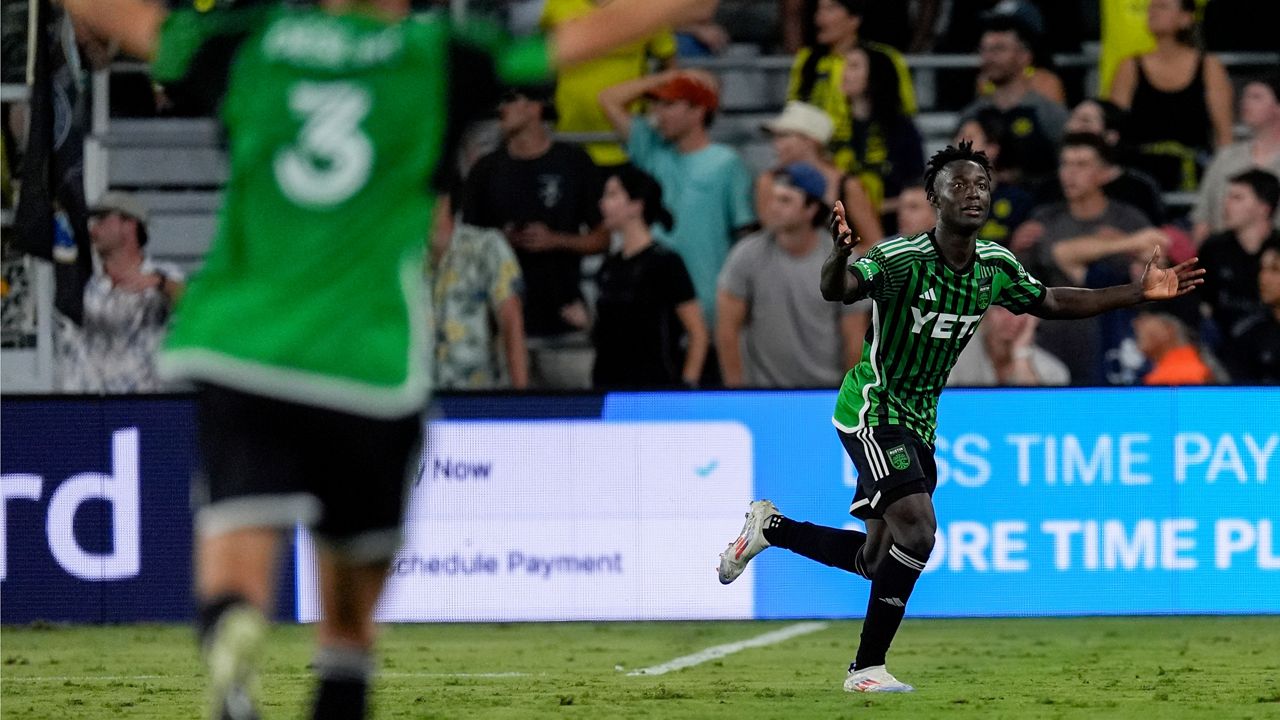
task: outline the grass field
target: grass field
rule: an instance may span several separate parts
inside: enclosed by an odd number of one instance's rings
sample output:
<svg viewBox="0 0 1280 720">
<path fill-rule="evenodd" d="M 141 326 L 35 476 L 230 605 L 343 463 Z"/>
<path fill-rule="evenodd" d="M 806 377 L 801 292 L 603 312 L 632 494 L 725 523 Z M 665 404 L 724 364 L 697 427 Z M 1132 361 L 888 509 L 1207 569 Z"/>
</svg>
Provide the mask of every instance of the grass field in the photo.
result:
<svg viewBox="0 0 1280 720">
<path fill-rule="evenodd" d="M 907 696 L 866 696 L 843 693 L 841 684 L 861 623 L 836 621 L 814 632 L 658 676 L 631 676 L 625 671 L 657 665 L 717 645 L 745 640 L 795 623 L 740 622 L 387 626 L 381 639 L 381 673 L 376 686 L 377 718 L 787 718 L 1069 718 L 1213 718 L 1280 718 L 1280 617 L 907 620 L 890 657 L 890 670 L 919 689 Z M 5 627 L 0 633 L 0 713 L 5 719 L 198 718 L 202 683 L 189 628 L 168 626 L 66 627 Z M 264 658 L 266 718 L 298 718 L 308 689 L 309 628 L 295 626 L 276 627 Z"/>
</svg>

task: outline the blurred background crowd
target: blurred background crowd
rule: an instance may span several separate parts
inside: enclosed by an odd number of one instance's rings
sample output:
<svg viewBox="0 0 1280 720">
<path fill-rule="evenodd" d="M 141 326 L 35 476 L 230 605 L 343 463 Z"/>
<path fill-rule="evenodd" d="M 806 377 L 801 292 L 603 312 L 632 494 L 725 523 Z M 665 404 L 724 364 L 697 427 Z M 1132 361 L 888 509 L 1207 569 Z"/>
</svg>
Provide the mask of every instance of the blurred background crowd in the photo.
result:
<svg viewBox="0 0 1280 720">
<path fill-rule="evenodd" d="M 926 157 L 948 143 L 969 139 L 993 160 L 992 214 L 980 237 L 1008 246 L 1045 284 L 1102 287 L 1136 278 L 1157 248 L 1161 264 L 1198 256 L 1207 273 L 1204 288 L 1179 302 L 1081 321 L 1044 321 L 992 307 L 951 376 L 954 385 L 1273 384 L 1280 378 L 1280 4 L 1272 0 L 721 0 L 717 13 L 565 72 L 551 85 L 508 88 L 490 120 L 469 129 L 438 209 L 430 256 L 433 299 L 423 310 L 437 335 L 435 370 L 440 389 L 453 390 L 564 390 L 658 387 L 834 387 L 862 355 L 872 309 L 823 301 L 818 291 L 819 270 L 829 250 L 826 221 L 832 203 L 843 200 L 857 234 L 869 240 L 927 232 L 935 222 L 921 179 Z M 187 273 L 198 271 L 220 180 L 210 108 L 189 107 L 150 82 L 145 68 L 53 17 L 47 25 L 61 50 L 50 83 L 63 106 L 54 130 L 69 182 L 88 186 L 79 216 L 89 243 L 74 261 L 92 267 L 86 282 L 57 298 L 55 387 L 72 392 L 164 391 L 149 363 Z M 26 130 L 37 94 L 6 93 L 4 137 L 5 268 L 4 343 L 10 349 L 32 342 L 37 305 L 31 262 L 15 244 L 14 186 L 33 161 Z M 465 14 L 491 16 L 518 34 L 551 28 L 590 10 L 596 0 L 469 2 Z M 5 87 L 24 83 L 28 1 L 4 1 Z M 66 200 L 54 253 L 76 254 L 77 208 Z"/>
</svg>

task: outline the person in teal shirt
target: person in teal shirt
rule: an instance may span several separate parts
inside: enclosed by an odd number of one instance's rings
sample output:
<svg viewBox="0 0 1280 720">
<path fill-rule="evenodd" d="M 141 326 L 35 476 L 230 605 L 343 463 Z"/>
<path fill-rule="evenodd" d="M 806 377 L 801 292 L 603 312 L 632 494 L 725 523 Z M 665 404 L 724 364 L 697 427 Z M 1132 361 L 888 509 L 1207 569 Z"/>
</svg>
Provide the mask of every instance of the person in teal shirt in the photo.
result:
<svg viewBox="0 0 1280 720">
<path fill-rule="evenodd" d="M 625 140 L 632 163 L 657 178 L 676 223 L 671 231 L 655 231 L 655 238 L 677 252 L 685 263 L 710 327 L 714 327 L 717 278 L 734 241 L 755 229 L 757 222 L 752 200 L 752 177 L 737 152 L 729 146 L 711 142 L 707 132 L 719 104 L 713 78 L 701 73 L 674 70 L 613 86 L 600 94 L 600 103 L 615 130 Z M 628 109 L 634 101 L 643 97 L 651 98 L 652 118 L 634 117 Z"/>
</svg>

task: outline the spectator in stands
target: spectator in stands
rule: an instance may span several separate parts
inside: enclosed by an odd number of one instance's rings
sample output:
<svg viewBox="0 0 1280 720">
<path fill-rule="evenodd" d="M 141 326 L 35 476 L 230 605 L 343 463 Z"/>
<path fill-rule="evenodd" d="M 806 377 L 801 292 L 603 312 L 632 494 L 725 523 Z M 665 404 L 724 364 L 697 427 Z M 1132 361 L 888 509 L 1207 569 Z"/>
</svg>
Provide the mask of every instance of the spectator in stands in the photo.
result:
<svg viewBox="0 0 1280 720">
<path fill-rule="evenodd" d="M 720 102 L 713 78 L 695 71 L 674 71 L 638 79 L 607 89 L 600 94 L 600 102 L 615 131 L 625 140 L 633 163 L 658 180 L 674 217 L 674 228 L 656 232 L 657 239 L 680 255 L 690 275 L 709 326 L 714 326 L 716 281 L 732 243 L 757 227 L 752 200 L 751 176 L 734 148 L 711 141 L 707 132 Z M 633 116 L 628 108 L 643 96 L 652 100 L 652 119 Z M 704 384 L 715 381 L 709 376 Z"/>
<path fill-rule="evenodd" d="M 521 295 L 522 277 L 517 259 L 502 232 L 449 222 L 432 233 L 434 324 L 436 339 L 434 371 L 436 387 L 442 390 L 486 390 L 502 388 L 524 389 L 528 387 L 528 357 L 524 331 Z"/>
<path fill-rule="evenodd" d="M 992 305 L 986 311 L 976 334 L 960 355 L 947 380 L 947 386 L 1061 386 L 1070 384 L 1070 375 L 1066 366 L 1053 355 L 1034 343 L 1039 319 L 1030 314 L 1015 315 L 999 305 Z"/>
<path fill-rule="evenodd" d="M 1199 250 L 1200 261 L 1206 272 L 1200 298 L 1211 309 L 1211 316 L 1219 332 L 1226 335 L 1241 320 L 1256 308 L 1258 295 L 1259 256 L 1265 247 L 1280 247 L 1280 232 L 1273 225 L 1277 207 L 1280 203 L 1280 178 L 1264 170 L 1252 169 L 1234 176 L 1229 182 L 1223 208 L 1225 230 L 1210 237 Z"/>
<path fill-rule="evenodd" d="M 1147 15 L 1148 28 L 1156 40 L 1155 50 L 1120 61 L 1110 89 L 1110 99 L 1130 114 L 1127 142 L 1137 150 L 1136 166 L 1151 175 L 1165 191 L 1194 191 L 1198 185 L 1201 169 L 1214 148 L 1227 146 L 1232 140 L 1232 87 L 1225 68 L 1217 57 L 1201 50 L 1197 45 L 1196 0 L 1150 0 Z"/>
<path fill-rule="evenodd" d="M 1197 243 L 1203 242 L 1209 235 L 1223 230 L 1223 205 L 1228 179 L 1250 168 L 1262 168 L 1280 176 L 1280 71 L 1275 71 L 1263 78 L 1249 82 L 1243 88 L 1240 103 L 1240 119 L 1250 132 L 1250 139 L 1221 148 L 1216 154 L 1205 173 L 1191 217 L 1194 224 L 1193 237 Z M 1280 215 L 1275 221 L 1280 228 Z"/>
<path fill-rule="evenodd" d="M 185 289 L 185 277 L 175 265 L 153 261 L 147 254 L 149 212 L 133 194 L 108 191 L 90 210 L 89 232 L 96 257 L 95 270 L 84 290 L 84 312 L 81 326 L 60 317 L 55 348 L 58 355 L 57 384 L 59 391 L 112 394 L 157 392 L 168 389 L 157 375 L 155 361 L 174 303 Z"/>
<path fill-rule="evenodd" d="M 1230 330 L 1229 341 L 1225 346 L 1226 357 L 1233 382 L 1244 384 L 1280 384 L 1280 247 L 1271 246 L 1264 249 L 1260 255 L 1257 282 L 1261 306 L 1251 315 L 1243 320 Z"/>
<path fill-rule="evenodd" d="M 1042 65 L 1038 50 L 1045 45 L 1044 20 L 1038 8 L 1025 0 L 1004 0 L 983 15 L 983 21 L 988 28 L 993 23 L 1018 23 L 1024 28 L 1026 37 L 1030 39 L 1031 62 L 1025 73 L 1032 89 L 1040 95 L 1059 104 L 1066 105 L 1066 92 L 1060 77 L 1048 66 L 1052 58 L 1046 54 Z M 977 77 L 975 97 L 993 94 L 997 87 L 980 71 Z"/>
<path fill-rule="evenodd" d="M 1109 197 L 1136 207 L 1155 225 L 1164 225 L 1167 213 L 1159 187 L 1149 175 L 1124 165 L 1125 152 L 1121 144 L 1125 133 L 1126 113 L 1109 100 L 1089 98 L 1076 105 L 1067 120 L 1066 129 L 1067 133 L 1088 133 L 1100 136 L 1113 149 L 1106 159 L 1104 192 Z M 1061 188 L 1055 185 L 1052 191 L 1060 196 Z"/>
<path fill-rule="evenodd" d="M 649 64 L 654 61 L 667 68 L 673 67 L 677 51 L 676 38 L 670 31 L 664 31 L 648 38 L 617 49 L 601 58 L 560 70 L 554 98 L 558 119 L 555 130 L 562 133 L 609 133 L 611 128 L 597 101 L 599 93 L 608 87 L 643 76 L 649 72 Z M 587 14 L 602 4 L 601 0 L 546 0 L 539 23 L 546 32 Z M 627 154 L 617 142 L 590 142 L 582 145 L 597 165 L 610 167 L 627 161 Z"/>
<path fill-rule="evenodd" d="M 890 237 L 911 237 L 932 230 L 936 223 L 936 212 L 929 201 L 923 182 L 919 181 L 904 187 L 900 194 L 897 212 L 897 233 Z"/>
<path fill-rule="evenodd" d="M 856 308 L 824 300 L 814 278 L 819 277 L 828 253 L 822 229 L 828 218 L 825 181 L 815 167 L 793 163 L 776 172 L 769 226 L 765 230 L 742 240 L 732 251 L 719 278 L 719 315 L 716 333 L 724 383 L 729 387 L 829 387 L 839 382 L 845 372 L 858 361 L 867 327 L 866 315 Z"/>
<path fill-rule="evenodd" d="M 989 217 L 979 235 L 982 239 L 1008 246 L 1014 231 L 1028 218 L 1035 204 L 1033 196 L 1022 185 L 1022 169 L 1016 146 L 1006 153 L 1001 141 L 1005 134 L 1002 114 L 993 108 L 987 108 L 961 123 L 954 136 L 954 141 L 957 145 L 962 139 L 972 142 L 974 150 L 983 152 L 988 156 L 993 168 L 992 176 L 993 184 Z"/>
<path fill-rule="evenodd" d="M 698 386 L 709 345 L 709 334 L 691 280 L 679 255 L 654 240 L 650 227 L 657 225 L 670 230 L 674 219 L 662 203 L 663 189 L 653 177 L 632 166 L 621 166 L 607 179 L 600 205 L 606 228 L 621 235 L 622 246 L 607 258 L 599 273 L 600 294 L 596 307 L 597 313 L 591 333 L 596 352 L 592 383 L 595 388 Z M 591 322 L 580 304 L 568 312 L 570 321 L 585 328 Z"/>
<path fill-rule="evenodd" d="M 827 184 L 827 192 L 823 203 L 832 207 L 837 199 L 843 199 L 853 228 L 860 236 L 870 238 L 880 237 L 883 233 L 878 215 L 874 211 L 864 188 L 855 178 L 850 183 L 843 198 L 837 195 L 841 185 L 842 172 L 831 162 L 827 150 L 833 130 L 830 118 L 818 107 L 797 101 L 789 101 L 779 116 L 763 124 L 762 129 L 770 135 L 777 160 L 776 167 L 757 176 L 754 191 L 756 211 L 764 226 L 768 224 L 767 213 L 772 201 L 775 170 L 793 163 L 804 163 L 812 166 L 822 174 Z"/>
<path fill-rule="evenodd" d="M 460 193 L 463 223 L 503 231 L 514 249 L 525 280 L 524 325 L 529 341 L 531 385 L 544 388 L 587 388 L 590 358 L 584 356 L 587 341 L 562 319 L 561 309 L 581 300 L 580 269 L 582 257 L 606 251 L 609 236 L 600 225 L 598 202 L 601 184 L 599 173 L 586 152 L 576 145 L 555 141 L 547 125 L 552 93 L 549 87 L 511 89 L 503 98 L 498 109 L 504 145 L 475 163 Z"/>
<path fill-rule="evenodd" d="M 1139 313 L 1133 324 L 1138 347 L 1142 353 L 1152 364 L 1152 369 L 1143 376 L 1143 385 L 1201 385 L 1215 382 L 1215 373 L 1189 338 L 1185 325 L 1174 315 L 1149 311 Z"/>
<path fill-rule="evenodd" d="M 860 30 L 868 0 L 818 0 L 813 18 L 816 28 L 815 44 L 801 49 L 793 61 L 786 99 L 804 101 L 821 108 L 831 116 L 834 125 L 833 144 L 839 147 L 846 145 L 853 137 L 853 124 L 843 86 L 844 67 L 848 52 L 861 44 L 867 53 L 881 56 L 889 61 L 897 81 L 901 113 L 912 117 L 917 112 L 911 77 L 904 58 L 893 47 L 870 41 L 860 41 Z M 837 157 L 837 165 L 844 170 L 850 170 Z"/>
<path fill-rule="evenodd" d="M 896 208 L 897 196 L 903 186 L 920 178 L 924 170 L 922 138 L 912 119 L 902 112 L 899 90 L 892 62 L 886 55 L 870 51 L 864 45 L 857 45 L 846 54 L 841 86 L 848 103 L 852 133 L 847 141 L 837 141 L 835 156 L 836 165 L 858 181 L 870 197 L 872 206 L 879 214 L 892 213 Z"/>
<path fill-rule="evenodd" d="M 994 86 L 993 92 L 976 100 L 961 113 L 964 120 L 973 118 L 989 107 L 1000 112 L 1005 130 L 1002 146 L 1003 151 L 1016 153 L 1022 164 L 1025 182 L 1035 184 L 1051 177 L 1056 164 L 1056 147 L 1063 135 L 1067 114 L 1062 104 L 1046 97 L 1034 89 L 1028 72 L 1032 65 L 1032 38 L 1023 23 L 999 14 L 989 22 L 979 44 L 982 75 Z"/>
<path fill-rule="evenodd" d="M 1104 287 L 1115 283 L 1116 276 L 1122 274 L 1125 282 L 1129 276 L 1129 248 L 1121 240 L 1151 225 L 1138 209 L 1109 199 L 1103 191 L 1105 163 L 1103 157 L 1111 150 L 1101 138 L 1091 135 L 1069 135 L 1064 140 L 1058 175 L 1066 201 L 1037 207 L 1030 219 L 1015 232 L 1011 246 L 1031 272 L 1048 285 L 1084 285 L 1088 287 Z M 1115 384 L 1130 384 L 1136 376 L 1121 372 L 1103 373 L 1104 354 L 1117 345 L 1128 330 L 1103 338 L 1102 320 L 1095 318 L 1080 320 L 1053 320 L 1041 324 L 1039 342 L 1066 363 L 1074 383 L 1099 384 L 1105 379 Z M 1087 273 L 1103 260 L 1110 271 L 1106 285 L 1101 278 L 1089 278 Z M 1085 240 L 1088 254 L 1083 254 L 1077 244 L 1067 245 L 1073 252 L 1066 255 L 1056 247 L 1072 240 Z M 1085 267 L 1084 275 L 1069 271 L 1074 267 Z M 1157 238 L 1151 235 L 1148 242 L 1155 243 Z"/>
</svg>

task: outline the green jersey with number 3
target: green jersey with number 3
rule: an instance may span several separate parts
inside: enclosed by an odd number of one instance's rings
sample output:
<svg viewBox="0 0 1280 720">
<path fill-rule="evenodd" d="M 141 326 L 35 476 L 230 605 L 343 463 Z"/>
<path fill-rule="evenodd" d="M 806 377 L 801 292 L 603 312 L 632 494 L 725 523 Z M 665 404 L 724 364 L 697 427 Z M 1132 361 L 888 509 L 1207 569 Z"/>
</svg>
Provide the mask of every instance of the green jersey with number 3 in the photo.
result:
<svg viewBox="0 0 1280 720">
<path fill-rule="evenodd" d="M 969 268 L 953 269 L 944 262 L 931 235 L 927 234 L 881 242 L 848 268 L 859 276 L 861 293 L 874 301 L 871 325 L 860 363 L 847 373 L 837 399 L 833 422 L 842 432 L 853 433 L 875 425 L 903 425 L 929 444 L 935 440 L 937 401 L 953 366 L 990 304 L 997 304 L 1019 314 L 1038 306 L 1048 290 L 1026 271 L 1010 251 L 995 243 L 978 239 Z"/>
<path fill-rule="evenodd" d="M 230 171 L 215 238 L 202 266 L 178 305 L 160 364 L 167 376 L 224 385 L 249 392 L 375 417 L 400 417 L 420 410 L 429 391 L 429 309 L 424 277 L 425 250 L 436 185 L 465 117 L 493 108 L 500 84 L 544 81 L 550 74 L 549 48 L 542 38 L 513 43 L 486 27 L 461 28 L 436 15 L 390 22 L 358 10 L 342 14 L 273 5 L 202 12 L 181 8 L 168 15 L 161 32 L 152 74 L 177 97 L 215 102 L 228 134 Z"/>
</svg>

